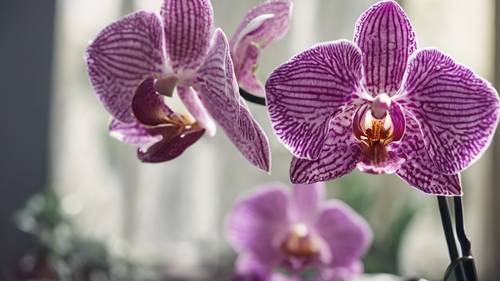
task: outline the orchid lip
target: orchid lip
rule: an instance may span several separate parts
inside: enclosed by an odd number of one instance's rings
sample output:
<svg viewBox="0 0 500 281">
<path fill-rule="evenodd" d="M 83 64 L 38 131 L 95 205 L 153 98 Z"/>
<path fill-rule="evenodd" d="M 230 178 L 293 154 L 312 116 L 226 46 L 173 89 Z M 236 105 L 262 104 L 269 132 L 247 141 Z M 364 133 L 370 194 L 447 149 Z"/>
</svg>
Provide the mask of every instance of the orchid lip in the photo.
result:
<svg viewBox="0 0 500 281">
<path fill-rule="evenodd" d="M 394 121 L 396 117 L 397 113 L 391 110 L 391 98 L 386 94 L 380 94 L 374 98 L 371 104 L 366 104 L 360 107 L 356 113 L 353 120 L 353 131 L 355 136 L 360 142 L 361 151 L 360 162 L 357 167 L 364 172 L 376 174 L 387 173 L 394 173 L 402 163 L 402 159 L 392 152 L 390 146 L 394 141 L 398 141 L 401 137 L 399 133 L 402 129 L 396 126 L 404 126 L 404 124 L 400 124 Z M 398 105 L 394 103 L 393 107 Z"/>
</svg>

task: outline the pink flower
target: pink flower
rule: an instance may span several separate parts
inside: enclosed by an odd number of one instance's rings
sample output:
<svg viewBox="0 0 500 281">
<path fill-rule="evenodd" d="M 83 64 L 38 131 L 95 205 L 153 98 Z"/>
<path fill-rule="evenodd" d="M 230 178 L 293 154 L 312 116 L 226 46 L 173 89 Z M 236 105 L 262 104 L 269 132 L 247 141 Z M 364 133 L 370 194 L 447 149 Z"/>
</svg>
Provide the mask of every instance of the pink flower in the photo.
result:
<svg viewBox="0 0 500 281">
<path fill-rule="evenodd" d="M 360 259 L 364 254 L 371 243 L 372 233 L 366 221 L 345 204 L 336 200 L 324 201 L 324 183 L 319 183 L 312 185 L 295 185 L 292 192 L 279 185 L 269 185 L 245 197 L 236 204 L 227 221 L 227 236 L 231 244 L 240 254 L 237 269 L 240 274 L 253 275 L 264 277 L 270 276 L 278 269 L 284 269 L 293 274 L 298 274 L 310 268 L 319 269 L 318 279 L 326 277 L 333 281 L 362 272 L 363 267 Z"/>
</svg>

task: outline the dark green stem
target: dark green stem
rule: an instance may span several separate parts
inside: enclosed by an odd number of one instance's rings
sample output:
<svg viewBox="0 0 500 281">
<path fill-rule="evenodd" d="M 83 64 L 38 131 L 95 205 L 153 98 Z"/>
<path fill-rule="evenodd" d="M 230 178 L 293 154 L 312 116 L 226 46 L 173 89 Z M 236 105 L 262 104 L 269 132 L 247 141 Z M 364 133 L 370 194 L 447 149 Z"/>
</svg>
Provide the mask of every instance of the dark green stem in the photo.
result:
<svg viewBox="0 0 500 281">
<path fill-rule="evenodd" d="M 240 96 L 244 98 L 246 100 L 255 104 L 264 105 L 264 106 L 266 105 L 266 101 L 264 97 L 262 97 L 256 96 L 252 94 L 241 88 L 239 88 Z"/>
<path fill-rule="evenodd" d="M 446 197 L 442 196 L 438 196 L 438 202 L 441 219 L 444 231 L 449 253 L 450 259 L 452 264 L 459 259 L 459 254 L 455 238 L 454 233 L 452 222 L 450 214 Z M 458 281 L 465 281 L 465 274 L 462 266 L 458 265 L 455 269 L 455 273 Z"/>
<path fill-rule="evenodd" d="M 457 236 L 460 243 L 463 257 L 469 257 L 470 259 L 463 263 L 464 268 L 467 279 L 467 281 L 477 281 L 478 279 L 475 262 L 472 256 L 471 249 L 471 243 L 466 234 L 465 229 L 463 209 L 462 198 L 458 196 L 453 198 L 454 202 L 455 221 L 456 225 Z"/>
</svg>

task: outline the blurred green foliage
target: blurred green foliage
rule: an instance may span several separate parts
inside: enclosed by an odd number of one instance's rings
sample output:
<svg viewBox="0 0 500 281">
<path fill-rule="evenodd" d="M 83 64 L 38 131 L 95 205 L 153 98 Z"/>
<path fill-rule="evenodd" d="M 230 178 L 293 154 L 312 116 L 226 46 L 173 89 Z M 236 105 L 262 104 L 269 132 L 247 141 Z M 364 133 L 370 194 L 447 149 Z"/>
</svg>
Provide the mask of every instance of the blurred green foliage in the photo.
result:
<svg viewBox="0 0 500 281">
<path fill-rule="evenodd" d="M 392 210 L 390 216 L 388 216 L 384 222 L 385 231 L 382 236 L 375 233 L 373 244 L 364 258 L 365 272 L 370 273 L 382 272 L 396 274 L 400 273 L 398 266 L 398 254 L 404 233 L 414 217 L 418 208 L 418 204 L 413 200 L 411 196 L 406 196 L 408 197 L 397 199 L 405 201 L 397 205 L 398 209 Z M 383 194 L 374 186 L 373 182 L 367 183 L 373 179 L 370 175 L 350 175 L 337 180 L 334 184 L 339 188 L 329 188 L 329 192 L 335 192 L 335 196 L 329 196 L 337 198 L 348 204 L 362 216 L 371 224 L 370 217 L 374 210 L 376 204 L 380 204 Z"/>
</svg>

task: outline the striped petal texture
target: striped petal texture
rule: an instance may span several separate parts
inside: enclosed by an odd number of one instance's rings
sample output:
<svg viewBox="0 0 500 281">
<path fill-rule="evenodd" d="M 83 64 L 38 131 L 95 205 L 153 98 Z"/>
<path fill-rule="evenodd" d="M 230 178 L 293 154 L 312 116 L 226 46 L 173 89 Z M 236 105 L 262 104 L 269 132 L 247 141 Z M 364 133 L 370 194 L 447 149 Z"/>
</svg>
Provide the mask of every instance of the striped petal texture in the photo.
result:
<svg viewBox="0 0 500 281">
<path fill-rule="evenodd" d="M 124 123 L 133 123 L 135 119 L 132 113 L 131 103 L 136 88 L 145 78 L 157 73 L 162 73 L 164 61 L 162 49 L 163 43 L 162 30 L 160 20 L 154 13 L 142 12 L 136 12 L 110 25 L 100 32 L 97 37 L 87 48 L 85 57 L 89 76 L 93 87 L 99 99 L 114 118 Z"/>
<path fill-rule="evenodd" d="M 424 144 L 424 136 L 417 121 L 413 118 L 407 118 L 406 130 L 404 138 L 400 144 L 396 149 L 397 153 L 406 160 L 401 166 L 396 173 L 400 177 L 411 186 L 426 193 L 435 195 L 452 196 L 462 195 L 459 175 L 455 174 L 449 175 L 445 175 L 437 172 L 437 168 L 430 157 L 427 149 Z"/>
<path fill-rule="evenodd" d="M 265 2 L 249 11 L 240 24 L 230 41 L 231 52 L 235 68 L 235 71 L 239 86 L 255 95 L 264 96 L 265 92 L 263 87 L 255 73 L 258 58 L 260 54 L 260 50 L 266 47 L 274 41 L 279 39 L 284 36 L 288 29 L 291 15 L 292 3 L 290 0 L 273 0 Z"/>
<path fill-rule="evenodd" d="M 255 120 L 249 111 L 244 101 L 239 94 L 239 90 L 234 72 L 228 44 L 226 37 L 220 29 L 217 29 L 214 35 L 213 41 L 205 62 L 198 72 L 198 74 L 195 90 L 199 93 L 199 97 L 202 103 L 210 114 L 221 127 L 229 138 L 235 145 L 249 162 L 263 170 L 270 171 L 270 157 L 268 140 L 259 124 Z"/>
<path fill-rule="evenodd" d="M 495 89 L 487 82 L 465 67 L 454 62 L 450 57 L 435 49 L 420 50 L 411 60 L 406 75 L 403 96 L 400 97 L 401 103 L 419 121 L 424 138 L 424 142 L 431 158 L 440 172 L 447 174 L 455 174 L 466 168 L 480 156 L 490 143 L 498 123 L 500 103 Z"/>
<path fill-rule="evenodd" d="M 361 75 L 361 52 L 355 45 L 347 41 L 340 41 L 316 45 L 293 58 L 273 71 L 266 84 L 266 90 L 269 113 L 273 129 L 284 144 L 297 158 L 317 159 L 322 151 L 329 132 L 328 126 L 330 119 L 343 111 L 346 104 L 358 98 L 357 93 L 360 87 Z"/>
<path fill-rule="evenodd" d="M 115 119 L 113 119 L 110 124 L 108 130 L 109 128 L 110 135 L 114 137 L 120 141 L 130 144 L 137 147 L 141 149 L 146 148 L 162 139 L 161 133 L 156 130 L 149 129 L 137 122 L 129 123 L 123 123 Z"/>
<path fill-rule="evenodd" d="M 335 179 L 347 174 L 355 168 L 359 162 L 361 150 L 358 142 L 354 137 L 352 133 L 352 119 L 356 108 L 352 107 L 334 118 L 331 122 L 331 128 L 327 139 L 317 160 L 311 160 L 294 157 L 291 164 L 290 171 L 290 175 L 292 183 L 313 183 Z"/>
<path fill-rule="evenodd" d="M 354 41 L 359 47 L 363 53 L 364 85 L 366 90 L 374 96 L 380 93 L 386 93 L 392 96 L 399 90 L 409 56 L 413 53 L 416 48 L 416 39 L 410 21 L 400 6 L 394 1 L 383 1 L 374 5 L 361 16 L 357 23 L 355 32 Z"/>
<path fill-rule="evenodd" d="M 203 62 L 208 50 L 211 37 L 213 30 L 213 10 L 210 0 L 165 0 L 161 9 L 161 15 L 164 21 L 165 45 L 168 58 L 174 71 L 179 74 L 192 74 Z"/>
</svg>

